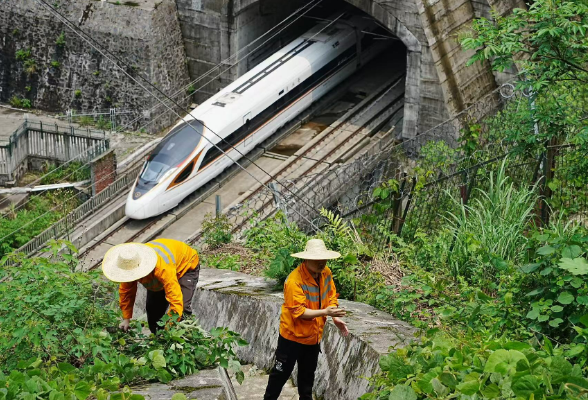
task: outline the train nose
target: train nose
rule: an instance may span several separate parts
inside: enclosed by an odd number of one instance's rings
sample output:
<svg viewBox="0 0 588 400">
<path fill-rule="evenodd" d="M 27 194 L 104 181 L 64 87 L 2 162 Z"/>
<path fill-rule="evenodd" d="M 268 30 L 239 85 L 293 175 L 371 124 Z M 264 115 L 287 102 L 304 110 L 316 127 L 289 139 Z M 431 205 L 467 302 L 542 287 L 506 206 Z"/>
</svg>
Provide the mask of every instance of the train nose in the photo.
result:
<svg viewBox="0 0 588 400">
<path fill-rule="evenodd" d="M 146 206 L 145 201 L 136 200 L 132 198 L 132 191 L 127 198 L 125 206 L 125 214 L 128 218 L 135 219 L 139 220 L 147 218 L 150 216 L 148 210 Z"/>
</svg>

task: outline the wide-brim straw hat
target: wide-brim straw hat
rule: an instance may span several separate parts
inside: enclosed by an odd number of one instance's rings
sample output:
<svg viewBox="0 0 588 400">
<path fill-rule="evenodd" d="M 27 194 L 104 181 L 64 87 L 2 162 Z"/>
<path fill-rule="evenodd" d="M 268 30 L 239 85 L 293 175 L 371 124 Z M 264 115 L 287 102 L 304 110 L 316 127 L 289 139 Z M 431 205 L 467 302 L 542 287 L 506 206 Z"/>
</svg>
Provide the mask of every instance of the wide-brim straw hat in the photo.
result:
<svg viewBox="0 0 588 400">
<path fill-rule="evenodd" d="M 116 282 L 131 282 L 137 280 L 146 276 L 155 269 L 157 262 L 157 254 L 153 248 L 141 243 L 125 243 L 113 247 L 105 254 L 102 264 L 102 269 L 105 276 L 110 280 Z"/>
<path fill-rule="evenodd" d="M 299 253 L 291 254 L 292 257 L 303 259 L 312 260 L 327 260 L 339 258 L 341 254 L 335 251 L 329 250 L 326 247 L 325 243 L 320 239 L 312 239 L 306 242 L 306 246 L 304 251 Z"/>
</svg>

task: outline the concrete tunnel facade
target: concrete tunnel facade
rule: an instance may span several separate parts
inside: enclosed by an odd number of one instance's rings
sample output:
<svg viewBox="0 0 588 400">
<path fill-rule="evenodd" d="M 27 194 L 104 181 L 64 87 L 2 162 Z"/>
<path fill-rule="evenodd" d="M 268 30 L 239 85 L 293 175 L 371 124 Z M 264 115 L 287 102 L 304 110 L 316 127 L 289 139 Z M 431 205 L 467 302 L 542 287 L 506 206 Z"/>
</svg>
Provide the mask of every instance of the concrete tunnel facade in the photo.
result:
<svg viewBox="0 0 588 400">
<path fill-rule="evenodd" d="M 88 34 L 133 65 L 133 69 L 169 94 L 185 93 L 179 101 L 185 107 L 191 101 L 200 102 L 260 62 L 309 27 L 314 21 L 302 17 L 274 38 L 256 41 L 252 54 L 246 47 L 309 1 L 302 0 L 138 0 L 135 6 L 117 5 L 107 1 L 79 0 L 61 0 L 60 10 Z M 62 23 L 32 0 L 6 0 L 0 15 L 0 100 L 7 101 L 14 95 L 29 98 L 35 107 L 52 111 L 71 109 L 87 111 L 102 110 L 114 107 L 131 110 L 139 125 L 147 124 L 147 130 L 154 132 L 169 126 L 176 118 L 157 105 L 157 101 L 120 74 L 118 70 L 67 29 Z M 324 0 L 318 6 L 331 13 L 351 5 L 353 11 L 371 16 L 404 44 L 407 69 L 403 136 L 408 138 L 425 131 L 455 115 L 494 89 L 510 76 L 493 72 L 488 64 L 465 65 L 471 54 L 463 51 L 459 45 L 458 35 L 468 28 L 475 17 L 490 17 L 491 7 L 501 15 L 509 14 L 514 7 L 525 7 L 521 0 Z M 35 75 L 28 75 L 16 55 L 18 49 L 29 48 L 39 66 Z M 203 82 L 211 82 L 189 100 L 185 98 L 186 86 L 220 63 L 223 74 L 214 72 L 192 86 L 197 90 Z M 56 46 L 55 42 L 62 31 L 65 35 L 65 46 Z M 228 58 L 236 53 L 237 59 Z M 52 66 L 56 60 L 60 67 Z"/>
<path fill-rule="evenodd" d="M 516 7 L 525 7 L 522 0 L 460 0 L 456 1 L 440 0 L 340 0 L 327 2 L 325 8 L 329 6 L 336 10 L 337 2 L 353 6 L 356 11 L 372 17 L 406 46 L 406 80 L 403 137 L 409 138 L 427 130 L 455 115 L 494 89 L 501 83 L 509 79 L 508 75 L 494 73 L 488 63 L 465 66 L 472 52 L 464 52 L 459 45 L 458 35 L 466 29 L 474 18 L 489 17 L 491 7 L 504 16 Z M 183 33 L 189 72 L 193 79 L 233 53 L 240 50 L 307 2 L 298 0 L 285 2 L 280 0 L 176 0 L 180 25 Z M 203 95 L 208 96 L 252 67 L 285 42 L 268 44 L 242 61 Z M 212 52 L 206 50 L 203 38 L 208 36 L 218 38 L 216 50 Z"/>
</svg>

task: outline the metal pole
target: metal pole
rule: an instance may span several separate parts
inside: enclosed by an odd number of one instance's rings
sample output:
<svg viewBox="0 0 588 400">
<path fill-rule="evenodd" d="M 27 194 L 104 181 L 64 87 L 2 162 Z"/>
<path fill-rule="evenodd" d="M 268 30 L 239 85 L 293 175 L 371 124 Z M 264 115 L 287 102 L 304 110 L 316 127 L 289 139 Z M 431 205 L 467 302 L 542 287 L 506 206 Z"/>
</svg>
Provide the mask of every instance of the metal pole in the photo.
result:
<svg viewBox="0 0 588 400">
<path fill-rule="evenodd" d="M 222 211 L 221 201 L 221 197 L 220 195 L 216 195 L 215 199 L 216 209 L 216 216 L 217 218 L 221 215 Z"/>
</svg>

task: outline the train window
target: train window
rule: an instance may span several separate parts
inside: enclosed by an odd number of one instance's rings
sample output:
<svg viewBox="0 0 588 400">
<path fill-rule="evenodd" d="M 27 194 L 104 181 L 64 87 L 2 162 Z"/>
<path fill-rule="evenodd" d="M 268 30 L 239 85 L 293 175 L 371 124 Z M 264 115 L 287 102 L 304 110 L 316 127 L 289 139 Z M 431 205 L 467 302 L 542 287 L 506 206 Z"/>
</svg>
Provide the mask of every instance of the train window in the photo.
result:
<svg viewBox="0 0 588 400">
<path fill-rule="evenodd" d="M 190 162 L 178 176 L 173 183 L 176 184 L 180 183 L 184 181 L 189 177 L 193 170 L 194 165 L 194 161 Z"/>
<path fill-rule="evenodd" d="M 201 140 L 203 130 L 203 126 L 198 120 L 193 120 L 179 126 L 171 131 L 157 146 L 148 158 L 145 166 L 139 178 L 139 183 L 148 184 L 152 184 L 157 182 L 172 168 L 176 167 L 188 157 L 193 151 Z"/>
</svg>

